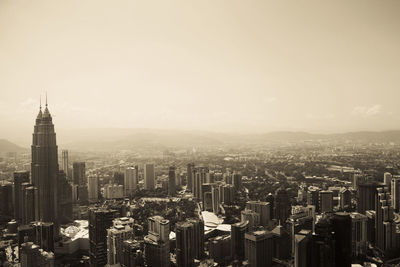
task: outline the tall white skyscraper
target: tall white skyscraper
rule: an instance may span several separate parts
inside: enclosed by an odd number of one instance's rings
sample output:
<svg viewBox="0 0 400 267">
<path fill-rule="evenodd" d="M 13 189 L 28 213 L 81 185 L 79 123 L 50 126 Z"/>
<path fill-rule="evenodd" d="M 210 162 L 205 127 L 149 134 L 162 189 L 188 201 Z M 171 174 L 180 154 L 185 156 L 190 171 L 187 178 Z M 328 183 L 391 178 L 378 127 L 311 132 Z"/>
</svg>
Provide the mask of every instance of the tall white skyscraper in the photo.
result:
<svg viewBox="0 0 400 267">
<path fill-rule="evenodd" d="M 154 164 L 145 164 L 144 169 L 144 188 L 147 190 L 154 190 L 155 186 L 155 177 Z"/>
<path fill-rule="evenodd" d="M 137 189 L 138 179 L 138 173 L 136 168 L 134 167 L 129 167 L 125 170 L 124 183 L 124 192 L 125 196 L 129 196 L 133 194 L 133 192 Z"/>
<path fill-rule="evenodd" d="M 386 186 L 390 187 L 392 178 L 392 174 L 388 172 L 385 172 L 384 175 L 384 182 L 385 186 Z"/>
<path fill-rule="evenodd" d="M 88 197 L 90 202 L 96 202 L 98 199 L 98 179 L 97 175 L 90 175 L 88 178 Z"/>
<path fill-rule="evenodd" d="M 62 150 L 62 170 L 64 170 L 64 171 L 67 176 L 67 178 L 71 178 L 70 177 L 68 169 L 69 167 L 68 156 L 68 150 Z"/>
</svg>

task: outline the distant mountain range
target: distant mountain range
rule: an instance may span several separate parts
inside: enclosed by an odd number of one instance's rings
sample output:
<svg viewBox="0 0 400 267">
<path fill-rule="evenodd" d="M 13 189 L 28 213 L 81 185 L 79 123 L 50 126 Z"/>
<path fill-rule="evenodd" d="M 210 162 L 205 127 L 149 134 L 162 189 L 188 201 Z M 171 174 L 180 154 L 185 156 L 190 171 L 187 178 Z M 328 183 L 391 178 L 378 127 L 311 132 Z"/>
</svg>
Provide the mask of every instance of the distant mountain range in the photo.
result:
<svg viewBox="0 0 400 267">
<path fill-rule="evenodd" d="M 400 130 L 376 132 L 368 131 L 352 132 L 336 134 L 316 134 L 304 132 L 273 132 L 262 134 L 242 134 L 220 133 L 200 131 L 169 130 L 163 129 L 131 129 L 105 128 L 101 129 L 69 130 L 57 132 L 57 140 L 59 147 L 83 151 L 88 150 L 116 150 L 140 148 L 160 148 L 177 147 L 184 148 L 214 146 L 237 145 L 255 145 L 289 143 L 300 143 L 310 141 L 315 141 L 348 142 L 361 144 L 364 143 L 391 143 L 400 144 Z M 0 151 L 24 151 L 25 149 L 4 139 L 0 139 Z"/>
<path fill-rule="evenodd" d="M 27 150 L 28 149 L 19 146 L 9 141 L 4 139 L 0 139 L 0 152 L 26 152 Z"/>
</svg>

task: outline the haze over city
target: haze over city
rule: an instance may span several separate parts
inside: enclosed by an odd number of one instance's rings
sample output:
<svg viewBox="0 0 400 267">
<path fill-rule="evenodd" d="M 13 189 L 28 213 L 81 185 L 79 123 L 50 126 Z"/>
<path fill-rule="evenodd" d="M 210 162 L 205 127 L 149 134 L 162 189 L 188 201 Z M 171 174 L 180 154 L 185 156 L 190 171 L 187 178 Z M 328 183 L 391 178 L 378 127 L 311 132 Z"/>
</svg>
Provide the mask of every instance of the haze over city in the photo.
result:
<svg viewBox="0 0 400 267">
<path fill-rule="evenodd" d="M 232 132 L 264 132 L 282 130 L 298 130 L 316 132 L 335 132 L 396 129 L 400 119 L 400 108 L 398 104 L 400 79 L 400 34 L 400 3 L 396 1 L 337 1 L 330 3 L 314 1 L 291 2 L 281 1 L 254 1 L 250 4 L 244 1 L 201 1 L 197 2 L 175 1 L 162 2 L 102 1 L 66 1 L 62 3 L 34 1 L 0 1 L 0 122 L 3 126 L 1 137 L 15 139 L 15 133 L 29 130 L 39 105 L 39 96 L 48 93 L 51 110 L 56 116 L 57 129 L 102 128 L 159 128 Z M 30 142 L 29 135 L 25 142 Z"/>
</svg>

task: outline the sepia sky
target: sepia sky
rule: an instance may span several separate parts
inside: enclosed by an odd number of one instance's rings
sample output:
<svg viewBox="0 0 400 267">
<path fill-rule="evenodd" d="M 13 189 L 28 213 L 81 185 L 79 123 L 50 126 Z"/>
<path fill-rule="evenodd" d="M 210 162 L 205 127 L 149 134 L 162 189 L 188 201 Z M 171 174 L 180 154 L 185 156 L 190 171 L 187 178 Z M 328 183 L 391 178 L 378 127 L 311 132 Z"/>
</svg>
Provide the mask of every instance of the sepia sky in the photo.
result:
<svg viewBox="0 0 400 267">
<path fill-rule="evenodd" d="M 301 130 L 315 132 L 340 132 L 347 131 L 400 129 L 400 0 L 388 1 L 295 1 L 239 0 L 163 1 L 103 0 L 33 1 L 1 0 L 0 6 L 0 138 L 12 138 L 17 134 L 26 136 L 29 141 L 39 104 L 39 95 L 48 92 L 49 105 L 58 132 L 63 129 L 106 127 L 198 129 L 210 131 L 243 132 L 263 132 L 281 130 Z"/>
</svg>

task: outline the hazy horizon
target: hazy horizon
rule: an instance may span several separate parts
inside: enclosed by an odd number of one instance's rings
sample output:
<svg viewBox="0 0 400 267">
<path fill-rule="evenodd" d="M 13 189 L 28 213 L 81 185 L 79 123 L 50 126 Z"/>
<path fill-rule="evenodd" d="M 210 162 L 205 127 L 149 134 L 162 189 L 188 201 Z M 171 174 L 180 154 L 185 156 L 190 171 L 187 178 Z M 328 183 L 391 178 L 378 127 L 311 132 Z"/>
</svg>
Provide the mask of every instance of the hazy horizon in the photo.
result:
<svg viewBox="0 0 400 267">
<path fill-rule="evenodd" d="M 336 1 L 328 3 L 317 1 L 288 2 L 284 1 L 151 1 L 69 1 L 56 3 L 52 1 L 6 1 L 0 1 L 0 123 L 2 127 L 0 137 L 17 142 L 30 142 L 35 118 L 39 109 L 39 96 L 44 104 L 46 90 L 57 135 L 64 130 L 103 128 L 139 128 L 195 130 L 230 133 L 261 133 L 277 131 L 302 131 L 314 133 L 340 133 L 352 131 L 379 131 L 400 129 L 400 107 L 397 102 L 400 96 L 400 1 Z"/>
</svg>

